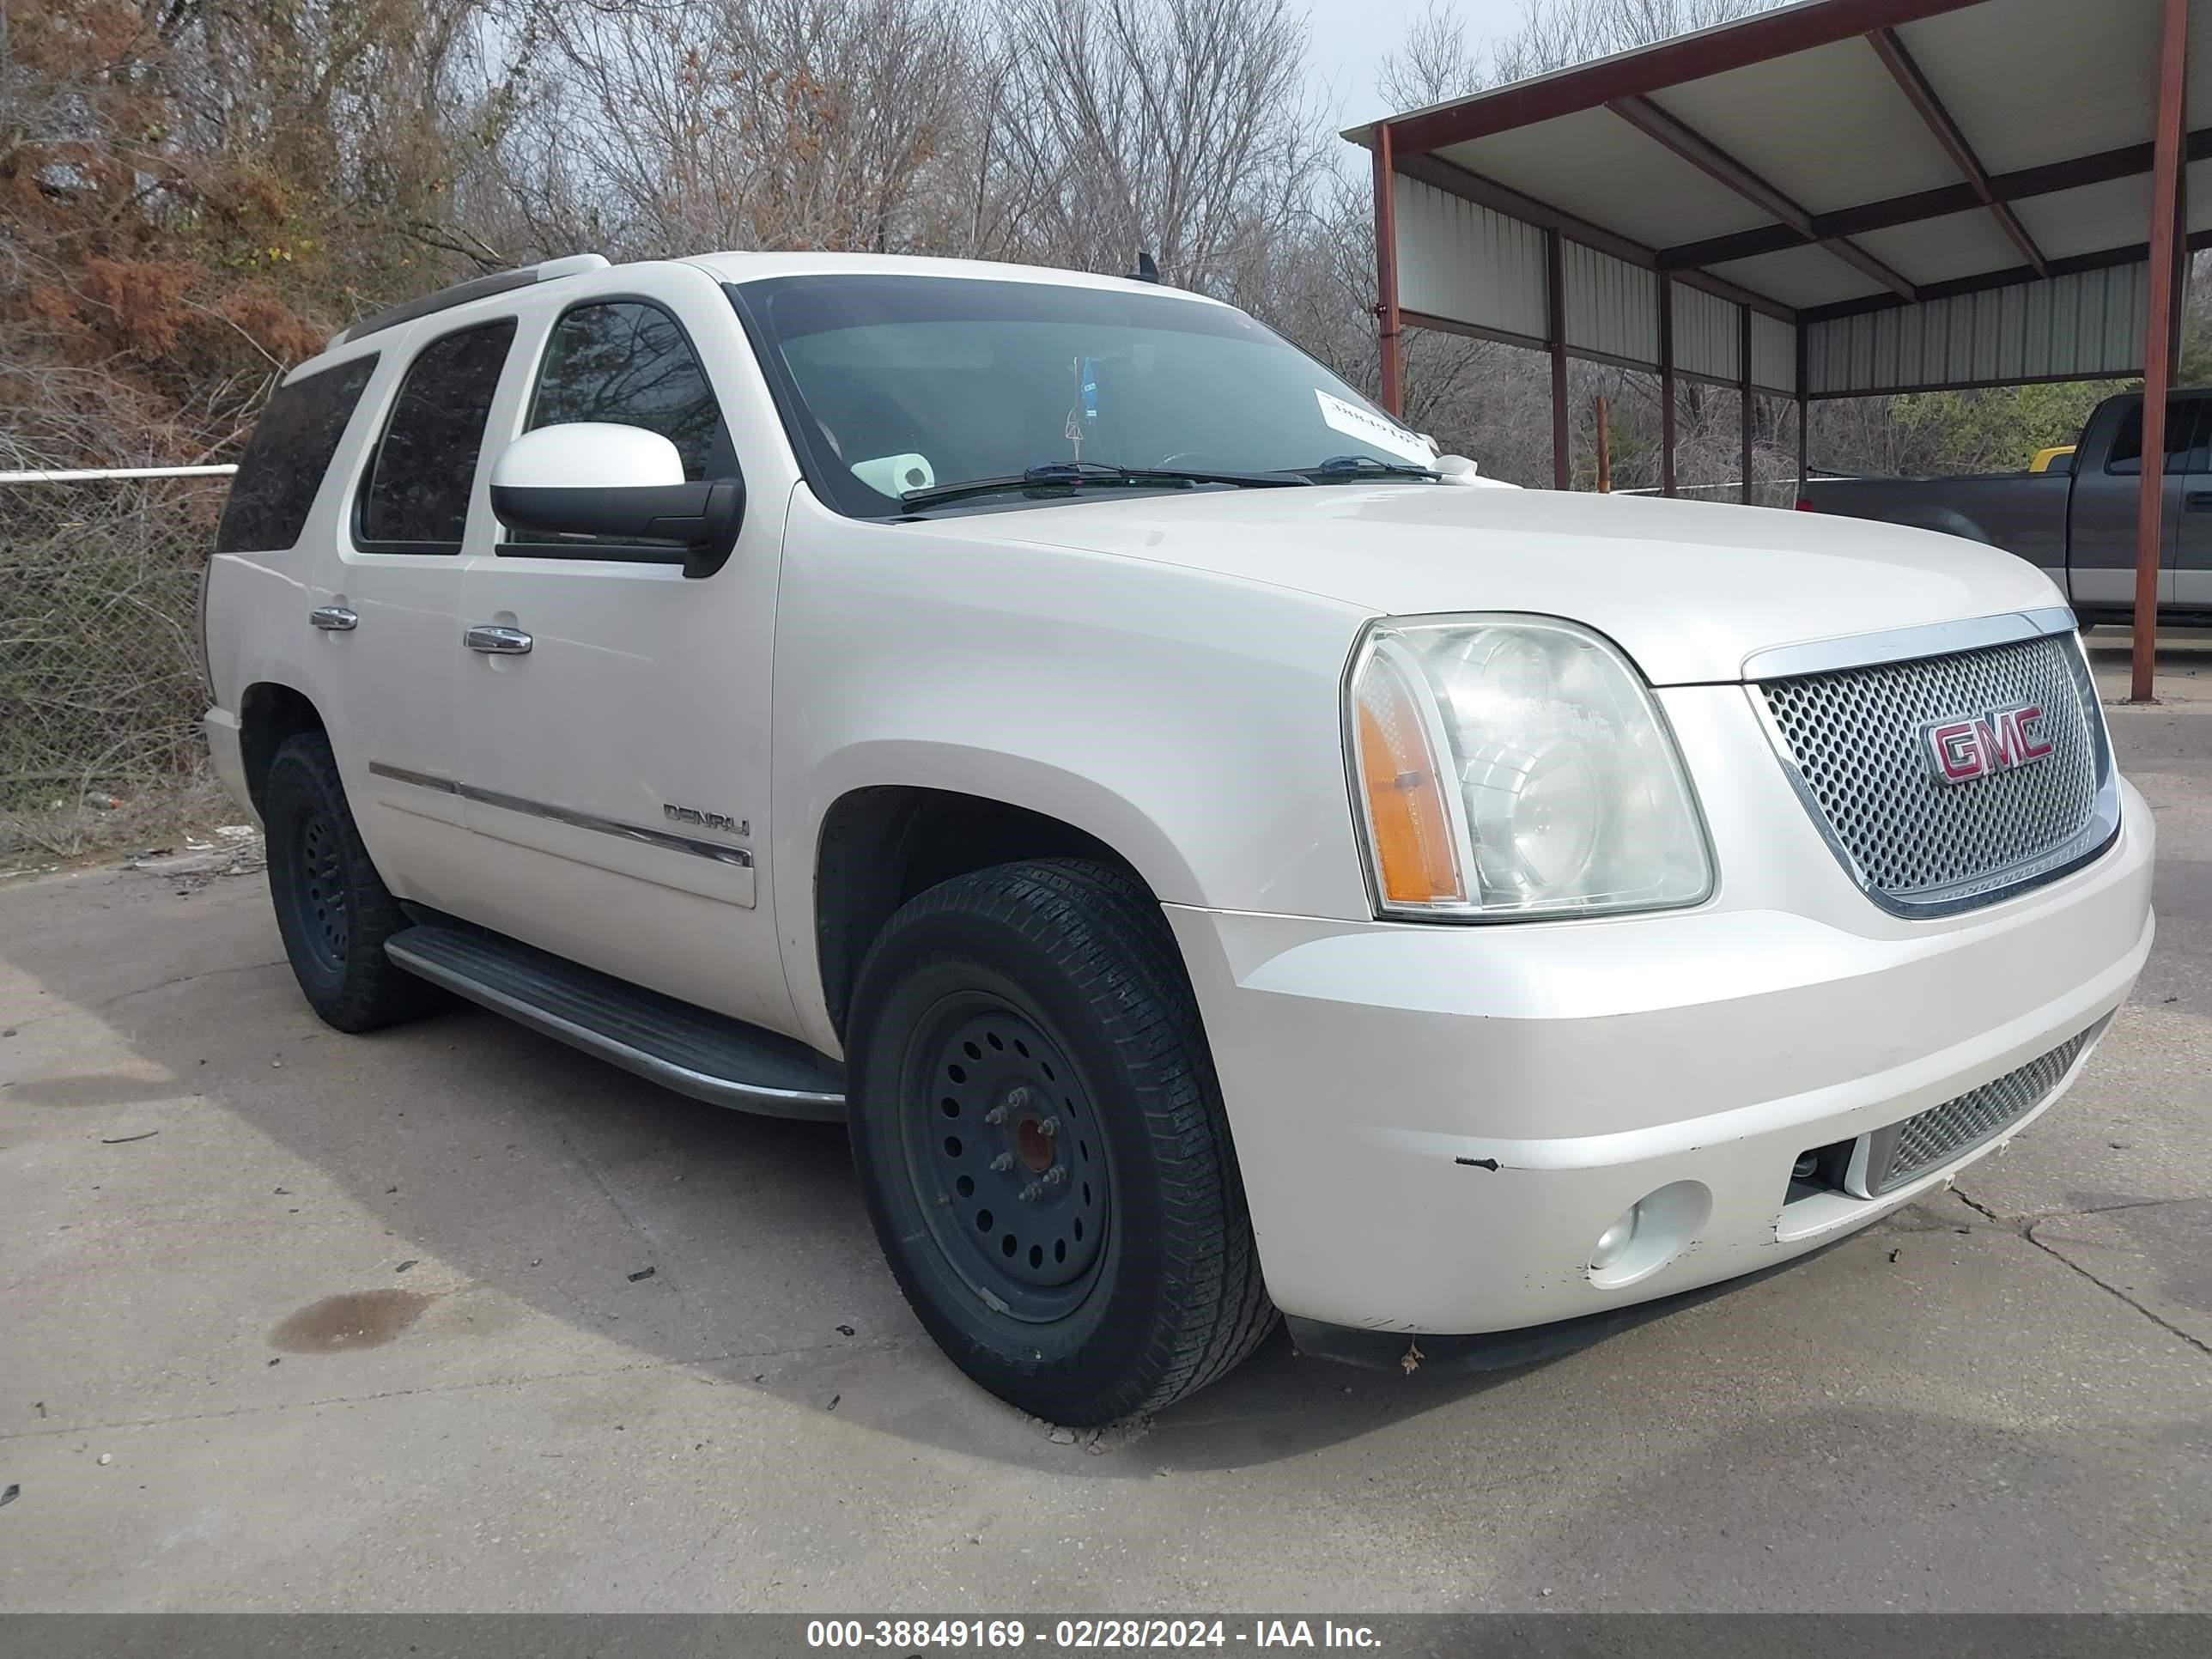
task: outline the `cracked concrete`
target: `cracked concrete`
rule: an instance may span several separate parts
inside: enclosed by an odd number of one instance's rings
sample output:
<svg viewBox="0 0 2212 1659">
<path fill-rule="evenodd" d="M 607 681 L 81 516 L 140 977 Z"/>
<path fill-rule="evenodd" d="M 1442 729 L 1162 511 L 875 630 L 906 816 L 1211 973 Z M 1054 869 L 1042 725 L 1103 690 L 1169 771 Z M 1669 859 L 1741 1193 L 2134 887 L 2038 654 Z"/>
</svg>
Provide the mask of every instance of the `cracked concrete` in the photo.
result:
<svg viewBox="0 0 2212 1659">
<path fill-rule="evenodd" d="M 1146 1425 L 1071 1445 L 972 1389 L 919 1332 L 876 1255 L 837 1129 L 736 1117 L 665 1094 L 473 1010 L 362 1040 L 318 1027 L 283 967 L 258 878 L 219 878 L 183 894 L 161 872 L 100 870 L 0 887 L 0 1481 L 21 1492 L 0 1514 L 0 1607 L 52 1609 L 1037 1609 L 2212 1608 L 2212 759 L 2211 647 L 2175 646 L 2160 707 L 2112 711 L 2118 744 L 2161 821 L 2160 942 L 2140 988 L 2070 1098 L 1962 1183 L 1797 1269 L 1540 1368 L 1480 1379 L 1347 1372 L 1271 1346 L 1238 1375 Z"/>
</svg>

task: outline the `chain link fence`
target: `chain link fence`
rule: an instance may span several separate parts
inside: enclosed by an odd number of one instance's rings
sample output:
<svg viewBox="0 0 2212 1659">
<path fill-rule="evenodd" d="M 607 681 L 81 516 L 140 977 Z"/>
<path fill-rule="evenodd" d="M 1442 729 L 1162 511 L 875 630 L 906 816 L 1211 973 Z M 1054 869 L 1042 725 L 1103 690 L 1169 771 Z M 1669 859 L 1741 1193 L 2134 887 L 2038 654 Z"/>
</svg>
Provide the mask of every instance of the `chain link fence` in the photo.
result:
<svg viewBox="0 0 2212 1659">
<path fill-rule="evenodd" d="M 228 482 L 227 477 L 47 477 L 0 479 L 0 856 L 33 848 L 66 855 L 125 842 L 188 805 L 210 799 L 198 720 L 206 705 L 198 613 L 200 579 Z"/>
</svg>

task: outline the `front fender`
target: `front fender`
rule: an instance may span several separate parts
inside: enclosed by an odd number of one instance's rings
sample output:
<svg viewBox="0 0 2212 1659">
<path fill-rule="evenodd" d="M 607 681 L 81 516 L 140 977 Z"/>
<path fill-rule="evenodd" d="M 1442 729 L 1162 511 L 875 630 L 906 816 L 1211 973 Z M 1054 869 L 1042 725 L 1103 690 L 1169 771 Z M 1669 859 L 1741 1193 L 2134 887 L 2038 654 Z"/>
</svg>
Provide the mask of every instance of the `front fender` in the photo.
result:
<svg viewBox="0 0 2212 1659">
<path fill-rule="evenodd" d="M 892 785 L 936 788 L 997 800 L 1066 823 L 1113 848 L 1170 903 L 1363 919 L 1371 915 L 1353 832 L 1341 739 L 1341 674 L 1367 610 L 1296 590 L 1151 561 L 995 539 L 988 532 L 1006 520 L 981 515 L 973 538 L 838 518 L 801 492 L 795 497 L 779 592 L 775 650 L 771 852 L 786 970 L 808 1022 L 821 1021 L 812 884 L 820 829 L 834 803 L 854 790 Z"/>
</svg>

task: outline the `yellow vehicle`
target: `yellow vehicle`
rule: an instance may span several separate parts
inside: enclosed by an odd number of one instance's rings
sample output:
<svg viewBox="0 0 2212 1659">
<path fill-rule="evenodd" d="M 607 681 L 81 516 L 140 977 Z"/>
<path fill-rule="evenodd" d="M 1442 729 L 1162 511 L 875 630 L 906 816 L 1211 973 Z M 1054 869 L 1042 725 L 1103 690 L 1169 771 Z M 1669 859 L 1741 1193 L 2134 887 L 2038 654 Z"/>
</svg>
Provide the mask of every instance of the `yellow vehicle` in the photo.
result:
<svg viewBox="0 0 2212 1659">
<path fill-rule="evenodd" d="M 2033 459 L 2028 471 L 2032 473 L 2042 473 L 2051 470 L 2069 471 L 2076 446 L 2073 444 L 2045 447 L 2038 452 Z"/>
</svg>

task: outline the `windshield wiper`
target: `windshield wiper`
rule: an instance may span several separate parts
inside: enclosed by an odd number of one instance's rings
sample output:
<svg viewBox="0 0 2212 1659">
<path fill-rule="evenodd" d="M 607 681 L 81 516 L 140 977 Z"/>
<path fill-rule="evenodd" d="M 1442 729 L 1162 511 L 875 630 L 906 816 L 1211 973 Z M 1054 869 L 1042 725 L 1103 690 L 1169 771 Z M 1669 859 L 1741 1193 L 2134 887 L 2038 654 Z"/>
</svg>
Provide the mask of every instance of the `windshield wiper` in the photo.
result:
<svg viewBox="0 0 2212 1659">
<path fill-rule="evenodd" d="M 1327 458 L 1312 467 L 1294 470 L 1311 481 L 1342 482 L 1367 477 L 1413 477 L 1441 482 L 1441 474 L 1435 470 L 1413 464 L 1385 462 L 1371 456 L 1347 454 Z"/>
<path fill-rule="evenodd" d="M 1033 466 L 1018 474 L 975 479 L 903 492 L 899 500 L 908 511 L 989 495 L 1045 486 L 1063 486 L 1073 490 L 1092 486 L 1150 488 L 1182 487 L 1207 483 L 1249 488 L 1275 488 L 1312 483 L 1301 471 L 1255 472 L 1153 467 L 1132 468 L 1092 462 L 1056 462 Z"/>
</svg>

